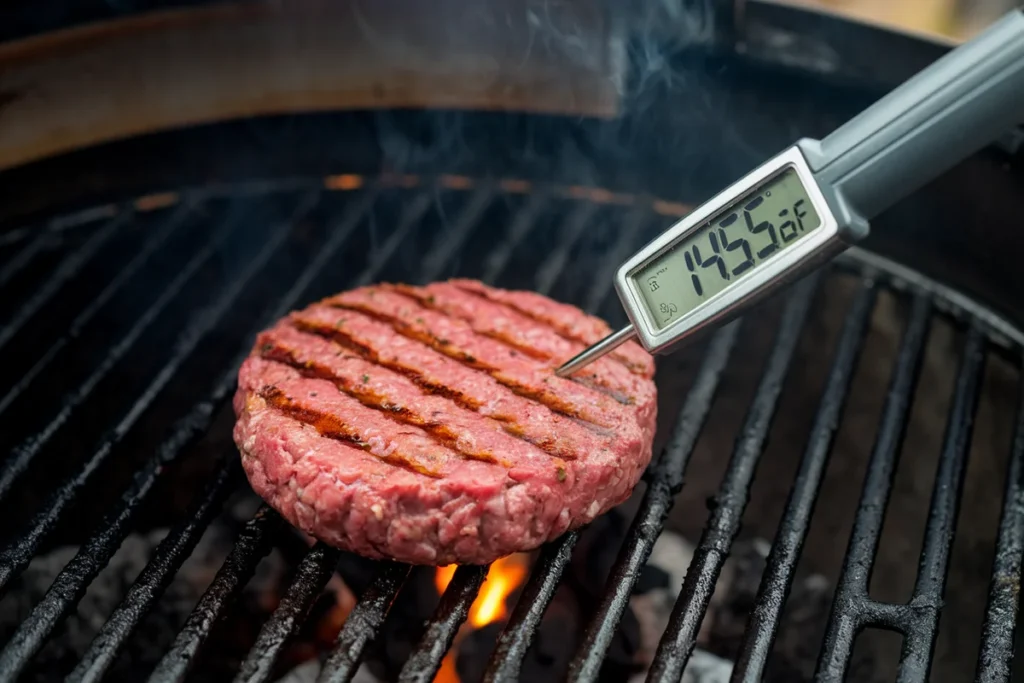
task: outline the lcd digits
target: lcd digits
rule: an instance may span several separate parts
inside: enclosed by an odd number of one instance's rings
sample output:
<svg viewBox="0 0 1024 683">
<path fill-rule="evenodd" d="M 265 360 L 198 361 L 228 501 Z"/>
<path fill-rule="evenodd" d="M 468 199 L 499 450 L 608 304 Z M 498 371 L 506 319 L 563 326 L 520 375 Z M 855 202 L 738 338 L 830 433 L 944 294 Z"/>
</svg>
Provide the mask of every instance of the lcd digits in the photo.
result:
<svg viewBox="0 0 1024 683">
<path fill-rule="evenodd" d="M 725 290 L 734 282 L 756 270 L 765 262 L 820 226 L 820 219 L 795 169 L 787 169 L 728 207 L 715 218 L 694 231 L 637 272 L 633 279 L 646 304 L 647 311 L 656 328 L 661 329 Z"/>
<path fill-rule="evenodd" d="M 716 229 L 701 231 L 692 242 L 685 243 L 686 252 L 684 258 L 694 292 L 699 297 L 704 297 L 704 286 L 701 278 L 717 275 L 723 283 L 740 276 L 798 238 L 807 228 L 804 220 L 808 215 L 808 199 L 800 198 L 789 208 L 782 208 L 777 216 L 784 220 L 778 228 L 769 220 L 755 219 L 755 214 L 765 214 L 757 209 L 764 205 L 765 196 L 759 196 L 747 204 L 741 211 L 731 213 L 719 222 Z M 726 229 L 737 224 L 741 214 L 746 230 L 730 239 Z M 719 292 L 724 286 L 713 288 Z M 703 253 L 700 242 L 704 247 Z"/>
</svg>

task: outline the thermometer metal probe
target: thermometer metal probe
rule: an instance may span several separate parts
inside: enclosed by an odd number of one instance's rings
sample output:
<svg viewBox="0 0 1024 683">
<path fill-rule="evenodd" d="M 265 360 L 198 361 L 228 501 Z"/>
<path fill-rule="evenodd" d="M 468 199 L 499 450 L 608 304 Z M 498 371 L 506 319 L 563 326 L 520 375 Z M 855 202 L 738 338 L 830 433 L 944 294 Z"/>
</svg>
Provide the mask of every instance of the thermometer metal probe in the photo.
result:
<svg viewBox="0 0 1024 683">
<path fill-rule="evenodd" d="M 1024 10 L 1015 10 L 975 38 L 950 52 L 822 140 L 801 139 L 704 203 L 624 262 L 615 275 L 615 288 L 631 323 L 575 356 L 555 371 L 564 378 L 635 337 L 652 354 L 666 353 L 702 331 L 726 322 L 781 286 L 834 257 L 869 234 L 869 219 L 1024 121 Z"/>
</svg>

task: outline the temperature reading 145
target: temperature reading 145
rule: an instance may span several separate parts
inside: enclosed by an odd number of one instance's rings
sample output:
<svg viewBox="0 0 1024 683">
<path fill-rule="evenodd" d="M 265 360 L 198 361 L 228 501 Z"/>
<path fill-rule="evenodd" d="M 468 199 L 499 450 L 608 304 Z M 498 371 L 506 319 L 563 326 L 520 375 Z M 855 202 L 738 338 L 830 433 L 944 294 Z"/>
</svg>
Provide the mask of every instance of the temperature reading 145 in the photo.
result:
<svg viewBox="0 0 1024 683">
<path fill-rule="evenodd" d="M 796 171 L 789 168 L 726 208 L 711 220 L 640 269 L 633 277 L 646 303 L 651 322 L 660 329 L 726 289 L 729 285 L 757 270 L 759 266 L 819 227 L 821 221 Z"/>
</svg>

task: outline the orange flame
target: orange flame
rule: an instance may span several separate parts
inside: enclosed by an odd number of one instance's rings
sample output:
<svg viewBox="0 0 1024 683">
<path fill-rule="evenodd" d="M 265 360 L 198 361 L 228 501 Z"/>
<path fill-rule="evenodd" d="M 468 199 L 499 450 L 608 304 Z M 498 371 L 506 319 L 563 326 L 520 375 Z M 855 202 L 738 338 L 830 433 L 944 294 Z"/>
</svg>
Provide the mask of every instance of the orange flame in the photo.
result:
<svg viewBox="0 0 1024 683">
<path fill-rule="evenodd" d="M 485 581 L 471 608 L 469 615 L 469 622 L 471 626 L 478 629 L 507 616 L 506 598 L 526 579 L 528 564 L 528 555 L 513 555 L 496 561 L 490 567 Z"/>
<path fill-rule="evenodd" d="M 529 554 L 516 554 L 496 561 L 490 566 L 488 573 L 479 593 L 470 609 L 467 622 L 456 637 L 455 642 L 443 661 L 433 683 L 459 683 L 455 667 L 456 656 L 458 643 L 467 631 L 478 629 L 506 617 L 508 613 L 506 602 L 508 597 L 525 579 L 528 572 Z M 443 593 L 449 584 L 456 569 L 455 564 L 436 569 L 435 584 L 439 594 Z"/>
<path fill-rule="evenodd" d="M 451 580 L 458 565 L 453 565 L 438 567 L 435 576 L 435 586 L 439 595 L 443 594 Z"/>
</svg>

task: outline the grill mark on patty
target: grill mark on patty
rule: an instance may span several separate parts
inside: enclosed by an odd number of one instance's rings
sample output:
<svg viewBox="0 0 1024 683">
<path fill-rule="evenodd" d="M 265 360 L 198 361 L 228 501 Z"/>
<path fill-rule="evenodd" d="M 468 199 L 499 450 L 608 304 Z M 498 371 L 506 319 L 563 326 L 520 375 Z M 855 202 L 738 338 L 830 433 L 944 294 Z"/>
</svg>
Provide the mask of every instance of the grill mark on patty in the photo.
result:
<svg viewBox="0 0 1024 683">
<path fill-rule="evenodd" d="M 418 342 L 458 362 L 468 368 L 488 375 L 518 395 L 541 404 L 558 414 L 605 429 L 610 429 L 615 427 L 603 419 L 600 411 L 585 411 L 581 410 L 552 391 L 539 390 L 522 383 L 509 375 L 500 368 L 484 363 L 468 352 L 458 348 L 450 341 L 424 329 L 419 329 L 402 319 L 362 303 L 354 303 L 332 300 L 327 303 L 334 308 L 359 313 L 389 325 L 395 333 Z"/>
<path fill-rule="evenodd" d="M 623 418 L 626 414 L 614 400 L 600 392 L 553 374 L 553 364 L 535 360 L 500 342 L 483 335 L 474 329 L 474 325 L 455 315 L 422 307 L 414 300 L 384 287 L 354 289 L 331 298 L 322 303 L 350 308 L 393 325 L 397 320 L 399 330 L 405 335 L 464 363 L 470 363 L 496 377 L 507 378 L 536 392 L 552 394 L 551 398 L 565 403 L 587 420 L 599 424 L 606 424 L 608 414 Z"/>
<path fill-rule="evenodd" d="M 449 448 L 468 459 L 501 465 L 508 469 L 512 464 L 497 458 L 491 453 L 483 451 L 468 451 L 458 446 L 457 442 L 458 436 L 454 431 L 440 423 L 428 421 L 405 407 L 392 403 L 379 393 L 367 390 L 359 391 L 353 382 L 330 371 L 327 367 L 313 361 L 299 362 L 292 355 L 292 350 L 282 347 L 276 348 L 261 357 L 291 367 L 306 377 L 328 381 L 335 385 L 340 392 L 358 401 L 363 405 L 378 411 L 397 424 L 419 427 L 439 445 Z"/>
<path fill-rule="evenodd" d="M 590 346 L 598 340 L 589 340 L 581 334 L 573 332 L 569 326 L 557 325 L 553 319 L 500 297 L 493 296 L 490 292 L 482 287 L 476 288 L 462 281 L 453 280 L 448 283 L 466 293 L 503 307 L 530 319 L 549 328 L 564 339 Z M 609 353 L 607 357 L 619 363 L 633 373 L 646 379 L 648 370 L 646 366 L 633 360 L 626 355 L 617 350 Z M 610 330 L 604 334 L 610 334 Z"/>
<path fill-rule="evenodd" d="M 397 362 L 392 362 L 382 358 L 375 348 L 358 340 L 352 335 L 339 328 L 299 318 L 294 318 L 289 322 L 298 331 L 314 335 L 332 341 L 357 354 L 368 361 L 399 374 L 409 379 L 427 392 L 438 395 L 453 401 L 457 405 L 478 414 L 483 404 L 474 398 L 443 384 L 432 381 L 421 372 Z M 484 416 L 498 421 L 509 435 L 519 438 L 533 445 L 553 457 L 574 460 L 580 456 L 574 451 L 561 447 L 556 440 L 549 438 L 537 438 L 529 436 L 527 427 L 508 416 L 497 414 Z M 595 425 L 586 421 L 562 414 L 590 432 L 605 438 L 610 435 L 609 430 Z M 544 404 L 525 396 L 515 394 L 535 403 Z"/>
<path fill-rule="evenodd" d="M 432 382 L 416 371 L 401 364 L 388 361 L 380 357 L 379 353 L 373 347 L 358 340 L 352 335 L 339 328 L 302 319 L 294 319 L 290 322 L 298 331 L 315 335 L 334 342 L 347 349 L 356 353 L 362 358 L 407 377 L 428 392 L 448 398 L 461 406 L 477 412 L 482 405 L 479 401 L 442 384 Z"/>
<path fill-rule="evenodd" d="M 471 316 L 462 315 L 448 310 L 437 302 L 435 296 L 421 289 L 407 285 L 398 284 L 385 287 L 396 294 L 413 300 L 423 307 L 470 322 L 475 322 Z M 474 328 L 474 332 L 499 342 L 516 351 L 549 365 L 553 356 L 527 344 L 521 344 L 515 337 L 490 330 L 481 330 Z"/>
<path fill-rule="evenodd" d="M 571 457 L 587 450 L 603 450 L 615 432 L 583 421 L 555 413 L 541 403 L 519 396 L 487 374 L 474 371 L 414 340 L 402 337 L 397 350 L 388 351 L 394 332 L 389 324 L 355 313 L 349 323 L 345 317 L 339 319 L 330 307 L 314 306 L 290 317 L 301 328 L 336 342 L 340 346 L 408 377 L 419 384 L 451 397 L 463 406 L 499 421 L 517 423 L 519 414 L 526 418 L 520 429 L 531 442 L 562 457 Z M 492 396 L 488 382 L 500 392 Z M 456 372 L 448 382 L 440 377 Z M 550 413 L 550 418 L 535 413 Z M 574 428 L 586 432 L 576 434 Z M 572 424 L 557 424 L 561 420 Z"/>
<path fill-rule="evenodd" d="M 278 342 L 266 342 L 260 349 L 260 356 L 268 360 L 287 365 L 305 376 L 331 382 L 342 392 L 366 406 L 382 412 L 393 421 L 418 427 L 434 437 L 437 442 L 471 459 L 501 465 L 507 469 L 512 468 L 512 463 L 498 458 L 491 452 L 484 450 L 470 451 L 458 442 L 460 433 L 442 422 L 427 419 L 424 415 L 394 401 L 392 397 L 338 373 L 326 365 L 312 360 L 300 360 L 301 352 Z M 552 449 L 545 449 L 523 436 L 520 425 L 501 423 L 495 420 L 502 433 L 559 460 L 574 459 L 578 456 L 574 452 L 564 456 Z M 487 417 L 472 411 L 468 417 L 486 426 Z"/>
<path fill-rule="evenodd" d="M 520 340 L 517 336 L 498 330 L 479 329 L 476 325 L 477 319 L 470 315 L 451 309 L 458 308 L 453 304 L 447 306 L 438 299 L 443 299 L 444 295 L 437 295 L 431 290 L 400 284 L 394 285 L 381 285 L 382 288 L 411 300 L 426 308 L 470 323 L 474 333 L 491 339 L 511 349 L 539 361 L 552 368 L 557 366 L 562 360 L 553 353 L 544 351 Z M 585 377 L 577 374 L 567 379 L 605 395 L 623 405 L 634 405 L 637 400 L 609 382 L 597 378 L 601 377 L 597 372 Z M 520 313 L 511 307 L 470 291 L 459 289 L 460 293 L 473 297 L 490 305 L 510 310 L 515 314 Z M 557 336 L 559 340 L 576 344 L 581 342 L 563 336 L 551 325 L 539 319 L 528 317 L 529 322 L 539 323 L 541 327 Z M 570 357 L 583 349 L 573 349 L 565 357 Z"/>
<path fill-rule="evenodd" d="M 354 445 L 376 457 L 382 461 L 397 467 L 432 478 L 443 478 L 443 473 L 429 467 L 404 454 L 394 452 L 384 457 L 372 452 L 368 443 L 360 438 L 358 431 L 350 425 L 334 416 L 302 406 L 276 386 L 266 386 L 256 394 L 265 401 L 268 406 L 297 421 L 314 427 L 321 436 Z"/>
</svg>

